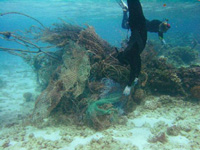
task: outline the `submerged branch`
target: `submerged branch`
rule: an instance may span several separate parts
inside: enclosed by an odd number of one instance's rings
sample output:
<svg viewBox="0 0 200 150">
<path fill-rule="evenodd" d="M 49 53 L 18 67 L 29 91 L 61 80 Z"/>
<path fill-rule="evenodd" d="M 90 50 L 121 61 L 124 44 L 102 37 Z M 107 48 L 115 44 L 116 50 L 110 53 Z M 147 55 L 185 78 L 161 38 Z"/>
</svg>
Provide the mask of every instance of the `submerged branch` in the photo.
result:
<svg viewBox="0 0 200 150">
<path fill-rule="evenodd" d="M 16 49 L 10 48 L 0 47 L 0 51 L 15 51 L 29 53 L 38 53 L 38 51 L 36 52 L 37 51 L 32 51 L 20 49 Z"/>
<path fill-rule="evenodd" d="M 30 16 L 23 13 L 17 12 L 8 12 L 6 13 L 0 13 L 0 16 L 2 16 L 10 14 L 16 14 L 25 16 L 34 20 L 40 24 L 43 28 L 46 28 L 40 21 Z"/>
<path fill-rule="evenodd" d="M 34 49 L 35 48 L 39 50 L 37 51 L 33 51 L 20 49 L 0 47 L 0 51 L 15 51 L 27 53 L 43 53 L 59 62 L 62 60 L 60 60 L 56 57 L 50 54 L 48 53 L 50 52 L 46 52 L 41 49 L 44 48 L 51 48 L 51 46 L 45 47 L 41 47 L 24 38 L 21 38 L 20 36 L 13 34 L 15 33 L 7 32 L 0 32 L 0 35 L 1 33 L 4 37 L 5 38 L 0 37 L 2 39 L 9 41 L 13 41 L 21 45 L 26 47 L 28 49 L 29 47 Z M 9 39 L 12 37 L 13 37 L 13 39 Z M 15 53 L 14 55 L 16 55 Z M 20 54 L 19 56 L 21 56 Z"/>
</svg>

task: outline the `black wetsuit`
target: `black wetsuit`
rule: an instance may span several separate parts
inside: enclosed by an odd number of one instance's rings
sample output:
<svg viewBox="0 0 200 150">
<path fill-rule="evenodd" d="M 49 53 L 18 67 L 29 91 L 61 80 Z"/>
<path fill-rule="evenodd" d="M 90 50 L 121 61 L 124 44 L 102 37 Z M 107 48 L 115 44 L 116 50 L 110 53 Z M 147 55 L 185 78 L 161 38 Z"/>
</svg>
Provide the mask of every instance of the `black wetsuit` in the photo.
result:
<svg viewBox="0 0 200 150">
<path fill-rule="evenodd" d="M 160 26 L 162 22 L 159 20 L 154 20 L 150 21 L 146 19 L 146 28 L 148 32 L 153 32 L 158 33 L 158 35 L 160 39 L 163 39 L 163 32 L 159 31 L 159 26 Z M 123 15 L 122 24 L 122 28 L 127 29 L 131 28 L 129 26 L 129 25 L 127 12 L 122 12 L 124 13 Z"/>
<path fill-rule="evenodd" d="M 128 23 L 129 21 L 129 27 L 131 31 L 131 35 L 129 40 L 127 48 L 123 51 L 118 54 L 118 59 L 121 63 L 126 64 L 130 64 L 130 69 L 131 67 L 130 74 L 130 78 L 128 84 L 128 86 L 131 86 L 135 78 L 139 76 L 141 69 L 141 59 L 140 55 L 144 49 L 146 44 L 147 36 L 146 23 L 145 18 L 143 14 L 142 8 L 140 3 L 139 0 L 127 0 L 127 2 L 129 10 L 129 18 Z"/>
<path fill-rule="evenodd" d="M 163 39 L 163 32 L 160 32 L 159 30 L 159 26 L 160 26 L 162 22 L 159 20 L 154 20 L 150 21 L 146 19 L 146 27 L 148 32 L 154 32 L 158 33 L 159 38 Z"/>
</svg>

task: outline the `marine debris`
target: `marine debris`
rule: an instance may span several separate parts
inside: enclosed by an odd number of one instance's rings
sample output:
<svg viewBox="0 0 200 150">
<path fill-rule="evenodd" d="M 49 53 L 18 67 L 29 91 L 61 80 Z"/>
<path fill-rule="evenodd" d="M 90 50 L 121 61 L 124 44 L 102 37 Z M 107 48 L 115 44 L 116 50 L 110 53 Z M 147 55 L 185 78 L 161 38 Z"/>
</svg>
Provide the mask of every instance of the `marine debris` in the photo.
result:
<svg viewBox="0 0 200 150">
<path fill-rule="evenodd" d="M 23 94 L 23 99 L 24 97 L 25 102 L 29 102 L 33 100 L 33 94 L 31 92 L 27 92 Z"/>
<path fill-rule="evenodd" d="M 189 65 L 189 67 L 178 67 L 165 57 L 159 57 L 158 53 L 154 48 L 158 45 L 152 43 L 148 44 L 142 55 L 143 64 L 139 84 L 132 90 L 132 94 L 128 97 L 122 96 L 122 90 L 129 77 L 129 66 L 122 66 L 116 58 L 115 47 L 111 45 L 96 34 L 95 29 L 88 25 L 84 27 L 67 23 L 62 20 L 60 24 L 55 24 L 51 27 L 40 28 L 33 26 L 22 36 L 18 33 L 13 33 L 8 31 L 0 32 L 1 39 L 16 43 L 23 45 L 25 49 L 15 49 L 0 47 L 0 50 L 22 57 L 28 64 L 32 66 L 33 70 L 37 75 L 37 80 L 38 84 L 41 89 L 41 93 L 36 101 L 34 110 L 31 117 L 32 121 L 37 123 L 42 122 L 47 117 L 57 114 L 57 117 L 65 116 L 71 120 L 76 124 L 85 124 L 97 130 L 106 128 L 117 122 L 120 113 L 120 109 L 124 107 L 125 113 L 132 112 L 135 108 L 145 97 L 145 95 L 161 95 L 182 96 L 186 98 L 191 97 L 199 100 L 198 94 L 200 83 L 200 65 L 192 65 L 192 59 L 185 61 L 185 56 L 181 58 L 183 62 Z M 161 143 L 165 141 L 165 136 L 161 134 L 151 141 L 162 139 Z M 180 47 L 175 47 L 171 49 L 171 57 L 175 52 L 180 50 Z M 194 58 L 193 53 L 190 53 L 187 47 L 182 47 L 187 54 L 191 54 L 191 58 Z M 108 81 L 117 84 L 106 84 L 106 82 L 102 82 L 103 79 L 110 80 Z M 45 47 L 39 46 L 38 42 L 48 45 Z M 33 38 L 26 38 L 29 34 Z M 117 86 L 119 84 L 122 86 Z"/>
</svg>

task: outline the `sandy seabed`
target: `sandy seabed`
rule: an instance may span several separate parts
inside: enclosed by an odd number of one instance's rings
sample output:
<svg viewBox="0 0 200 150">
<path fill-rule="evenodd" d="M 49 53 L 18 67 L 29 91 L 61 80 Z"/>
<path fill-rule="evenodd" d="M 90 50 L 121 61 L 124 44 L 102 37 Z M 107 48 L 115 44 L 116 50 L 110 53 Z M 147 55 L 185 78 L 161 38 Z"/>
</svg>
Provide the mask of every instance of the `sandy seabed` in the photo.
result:
<svg viewBox="0 0 200 150">
<path fill-rule="evenodd" d="M 32 113 L 34 106 L 34 100 L 39 94 L 37 91 L 37 86 L 35 80 L 35 76 L 30 67 L 23 63 L 12 63 L 13 64 L 0 72 L 0 77 L 6 83 L 5 87 L 0 88 L 0 149 L 11 150 L 56 150 L 54 149 L 63 150 L 98 150 L 102 149 L 109 150 L 200 150 L 200 104 L 188 101 L 184 101 L 180 98 L 176 98 L 165 95 L 159 97 L 151 96 L 146 97 L 143 103 L 136 108 L 136 110 L 128 115 L 121 118 L 120 124 L 114 125 L 108 129 L 101 131 L 95 131 L 86 126 L 66 125 L 62 124 L 58 125 L 50 125 L 51 118 L 44 119 L 44 124 L 47 124 L 41 128 L 29 125 L 25 125 L 23 120 Z M 26 102 L 23 95 L 27 92 L 33 93 L 33 100 L 29 102 Z"/>
</svg>

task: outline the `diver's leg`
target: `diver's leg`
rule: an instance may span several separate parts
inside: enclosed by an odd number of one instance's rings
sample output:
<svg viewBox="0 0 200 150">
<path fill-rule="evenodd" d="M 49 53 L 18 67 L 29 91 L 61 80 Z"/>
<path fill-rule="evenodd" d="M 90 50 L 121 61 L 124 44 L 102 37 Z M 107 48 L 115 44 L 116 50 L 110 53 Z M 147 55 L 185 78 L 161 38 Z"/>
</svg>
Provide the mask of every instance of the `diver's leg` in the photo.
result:
<svg viewBox="0 0 200 150">
<path fill-rule="evenodd" d="M 130 94 L 131 86 L 133 82 L 139 75 L 141 68 L 141 61 L 140 54 L 143 50 L 146 44 L 147 36 L 146 23 L 145 18 L 143 14 L 142 8 L 140 3 L 139 0 L 127 0 L 129 11 L 129 26 L 131 30 L 131 35 L 130 42 L 127 44 L 131 45 L 125 51 L 125 56 L 129 63 L 131 68 L 130 73 L 130 77 L 128 85 L 125 88 L 123 92 L 123 94 L 128 95 Z"/>
<path fill-rule="evenodd" d="M 127 12 L 128 13 L 127 11 L 123 11 L 123 14 L 122 25 L 121 25 L 123 29 L 129 29 L 128 16 Z"/>
<path fill-rule="evenodd" d="M 134 44 L 136 44 L 133 38 L 130 38 L 130 39 L 127 46 L 124 51 L 118 53 L 117 59 L 118 59 L 121 64 L 125 64 L 126 65 L 130 64 L 130 60 L 132 59 L 132 54 L 130 54 L 134 52 L 133 51 Z"/>
<path fill-rule="evenodd" d="M 136 58 L 136 62 L 135 67 L 136 65 L 135 74 L 136 78 L 138 78 L 140 74 L 141 70 L 141 57 L 139 53 Z"/>
<path fill-rule="evenodd" d="M 130 71 L 130 76 L 128 84 L 128 86 L 132 86 L 133 82 L 133 80 L 134 82 L 137 77 L 138 79 L 141 69 L 141 59 L 139 51 L 134 50 L 136 51 L 132 54 L 132 59 L 129 61 L 131 70 Z"/>
<path fill-rule="evenodd" d="M 140 31 L 146 29 L 146 24 L 144 15 L 142 9 L 141 5 L 139 1 L 140 0 L 127 0 L 129 11 L 129 25 L 132 30 L 134 29 Z"/>
<path fill-rule="evenodd" d="M 146 22 L 141 5 L 139 1 L 140 0 L 127 0 L 129 11 L 129 28 L 131 29 L 132 35 L 135 38 L 139 45 L 142 45 L 140 50 L 141 51 L 143 50 L 146 44 L 147 37 Z"/>
</svg>

